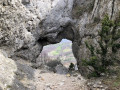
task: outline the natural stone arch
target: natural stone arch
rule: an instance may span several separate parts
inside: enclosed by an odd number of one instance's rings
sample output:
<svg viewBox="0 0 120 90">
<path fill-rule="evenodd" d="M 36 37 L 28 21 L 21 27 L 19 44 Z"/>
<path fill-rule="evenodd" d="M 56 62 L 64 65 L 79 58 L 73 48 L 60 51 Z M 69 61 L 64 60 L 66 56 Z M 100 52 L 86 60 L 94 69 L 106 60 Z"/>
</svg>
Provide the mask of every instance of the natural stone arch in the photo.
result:
<svg viewBox="0 0 120 90">
<path fill-rule="evenodd" d="M 43 45 L 43 47 L 50 44 L 55 44 L 60 43 L 62 39 L 66 39 L 71 41 L 72 43 L 72 51 L 77 63 L 78 66 L 79 64 L 80 63 L 76 60 L 78 60 L 78 56 L 76 55 L 78 55 L 78 51 L 80 43 L 79 44 L 80 40 L 79 42 L 80 39 L 78 30 L 70 23 L 69 24 L 63 27 L 62 26 L 63 30 L 59 32 L 55 32 L 53 33 L 57 33 L 56 37 L 53 38 L 53 36 L 50 37 L 50 33 L 49 33 L 45 35 L 43 36 L 45 37 L 40 38 L 38 41 L 39 43 Z M 52 31 L 51 33 L 53 34 Z"/>
</svg>

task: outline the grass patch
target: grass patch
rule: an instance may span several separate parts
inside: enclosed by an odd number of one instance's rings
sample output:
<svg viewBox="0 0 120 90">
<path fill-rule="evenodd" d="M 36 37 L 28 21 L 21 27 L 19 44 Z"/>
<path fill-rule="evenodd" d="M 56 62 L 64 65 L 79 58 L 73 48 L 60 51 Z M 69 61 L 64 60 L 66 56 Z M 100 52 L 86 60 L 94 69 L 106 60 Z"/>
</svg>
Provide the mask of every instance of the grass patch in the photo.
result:
<svg viewBox="0 0 120 90">
<path fill-rule="evenodd" d="M 64 52 L 70 52 L 72 50 L 69 48 L 67 48 L 62 51 Z"/>
<path fill-rule="evenodd" d="M 59 53 L 55 51 L 50 52 L 50 55 L 59 55 Z"/>
</svg>

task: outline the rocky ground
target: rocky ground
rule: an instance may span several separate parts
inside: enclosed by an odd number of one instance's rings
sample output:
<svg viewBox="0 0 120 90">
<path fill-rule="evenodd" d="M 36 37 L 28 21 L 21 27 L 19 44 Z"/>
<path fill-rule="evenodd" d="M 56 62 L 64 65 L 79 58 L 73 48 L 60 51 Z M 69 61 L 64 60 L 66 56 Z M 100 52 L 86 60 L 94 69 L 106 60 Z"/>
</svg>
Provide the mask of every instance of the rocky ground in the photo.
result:
<svg viewBox="0 0 120 90">
<path fill-rule="evenodd" d="M 86 86 L 85 87 L 86 80 L 82 78 L 83 77 L 79 75 L 74 77 L 72 76 L 70 76 L 70 74 L 63 75 L 55 73 L 51 73 L 47 72 L 43 73 L 45 71 L 37 70 L 36 69 L 35 76 L 35 83 L 34 83 L 36 87 L 36 90 L 88 90 Z"/>
<path fill-rule="evenodd" d="M 18 69 L 20 70 L 16 72 L 18 73 L 17 76 L 17 80 L 19 76 L 23 78 L 20 78 L 19 79 L 21 83 L 23 84 L 24 88 L 21 88 L 22 84 L 19 88 L 14 87 L 17 89 L 12 88 L 15 90 L 27 90 L 25 89 L 30 90 L 88 90 L 87 86 L 86 85 L 86 81 L 88 81 L 84 79 L 77 71 L 72 74 L 68 73 L 69 72 L 65 69 L 61 67 L 58 68 L 60 69 L 55 68 L 57 69 L 56 73 L 53 72 L 48 69 L 48 67 L 41 68 L 35 69 L 36 68 L 31 68 L 32 64 L 25 61 L 20 60 L 16 62 L 19 62 L 17 63 L 24 65 Z M 22 77 L 22 74 L 24 76 Z M 57 65 L 56 67 L 58 67 Z"/>
<path fill-rule="evenodd" d="M 17 62 L 18 70 L 16 73 L 17 73 L 16 80 L 14 80 L 14 83 L 12 87 L 14 87 L 10 90 L 105 90 L 107 89 L 106 86 L 103 85 L 101 81 L 102 79 L 95 80 L 97 79 L 90 80 L 83 78 L 78 71 L 76 71 L 68 72 L 68 71 L 64 66 L 58 65 L 55 67 L 56 71 L 57 72 L 54 72 L 50 71 L 48 66 L 44 66 L 43 68 L 37 68 L 37 69 L 32 66 L 34 65 L 30 63 L 22 60 L 18 60 Z M 18 85 L 20 87 L 15 87 Z M 17 80 L 18 78 L 19 82 Z"/>
<path fill-rule="evenodd" d="M 68 72 L 67 68 L 60 64 L 53 68 L 55 69 L 49 69 L 51 68 L 47 66 L 39 67 L 33 67 L 36 65 L 25 60 L 23 60 L 19 58 L 15 60 L 10 59 L 6 57 L 6 56 L 1 53 L 0 54 L 0 86 L 0 90 L 106 90 L 106 88 L 102 83 L 100 79 L 98 80 L 94 79 L 91 81 L 86 79 L 82 77 L 78 71 L 76 71 Z M 54 71 L 51 71 L 52 70 Z"/>
<path fill-rule="evenodd" d="M 86 81 L 80 74 L 76 73 L 72 74 L 68 73 L 67 69 L 65 69 L 65 67 L 60 66 L 56 66 L 56 73 L 53 72 L 49 70 L 49 68 L 47 66 L 42 68 L 37 68 L 39 69 L 34 68 L 32 63 L 29 62 L 21 59 L 14 61 L 11 59 L 5 57 L 4 55 L 0 54 L 1 56 L 0 55 L 1 60 L 0 64 L 0 90 L 88 90 L 86 85 Z"/>
</svg>

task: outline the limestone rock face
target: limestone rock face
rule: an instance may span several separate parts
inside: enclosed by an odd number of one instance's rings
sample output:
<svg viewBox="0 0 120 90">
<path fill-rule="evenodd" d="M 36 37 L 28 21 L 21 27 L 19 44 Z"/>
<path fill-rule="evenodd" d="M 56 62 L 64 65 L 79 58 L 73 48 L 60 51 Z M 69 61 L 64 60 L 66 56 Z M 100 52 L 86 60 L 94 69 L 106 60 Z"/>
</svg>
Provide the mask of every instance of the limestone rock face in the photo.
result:
<svg viewBox="0 0 120 90">
<path fill-rule="evenodd" d="M 14 52 L 18 52 L 22 50 L 26 51 L 26 49 L 29 50 L 31 48 L 37 47 L 40 52 L 41 46 L 39 47 L 38 48 L 37 45 L 36 41 L 37 35 L 35 35 L 37 32 L 37 28 L 39 23 L 39 19 L 37 19 L 37 17 L 28 10 L 22 5 L 20 1 L 12 0 L 11 1 L 7 0 L 3 0 L 0 5 L 1 10 L 0 13 L 1 14 L 0 19 L 0 49 L 1 49 L 7 52 L 8 56 L 9 57 L 15 54 L 18 54 Z M 29 31 L 32 30 L 33 32 Z M 35 55 L 37 54 L 35 53 L 34 53 Z M 23 54 L 25 54 L 24 52 Z"/>
<path fill-rule="evenodd" d="M 16 70 L 17 72 L 17 67 L 14 60 L 10 59 L 6 57 L 0 52 L 0 90 L 4 89 L 8 89 L 11 85 L 12 86 L 15 76 L 14 78 L 15 75 Z"/>
<path fill-rule="evenodd" d="M 1 0 L 0 3 L 0 50 L 1 50 L 6 53 L 6 57 L 9 57 L 15 59 L 19 57 L 20 58 L 28 60 L 35 62 L 39 55 L 42 49 L 45 45 L 58 43 L 64 38 L 71 40 L 73 43 L 72 47 L 74 55 L 76 58 L 80 72 L 84 75 L 88 75 L 86 73 L 88 72 L 86 68 L 84 68 L 81 64 L 81 59 L 87 57 L 88 57 L 89 53 L 86 48 L 84 42 L 84 41 L 88 40 L 89 42 L 97 44 L 96 43 L 97 38 L 98 34 L 97 31 L 100 30 L 101 26 L 100 20 L 103 18 L 106 13 L 108 14 L 111 19 L 115 19 L 118 15 L 120 10 L 120 1 L 118 0 Z"/>
<path fill-rule="evenodd" d="M 20 61 L 21 59 L 28 60 L 35 62 L 39 55 L 44 45 L 48 45 L 47 44 L 60 42 L 64 35 L 64 39 L 66 37 L 65 32 L 61 34 L 64 30 L 65 27 L 67 31 L 66 25 L 67 26 L 73 22 L 71 17 L 71 13 L 73 4 L 73 0 L 0 0 L 0 53 L 0 90 L 5 90 L 3 89 L 10 90 L 8 89 L 15 90 L 35 90 L 35 88 L 33 84 L 34 80 L 34 69 L 27 65 L 22 61 Z M 73 35 L 69 36 L 69 33 L 68 36 L 70 39 L 73 38 Z M 2 54 L 4 51 L 5 55 Z M 17 61 L 13 60 L 18 60 L 18 63 Z M 13 59 L 8 59 L 11 58 Z M 19 63 L 22 62 L 24 63 Z"/>
<path fill-rule="evenodd" d="M 80 36 L 77 40 L 77 42 L 73 42 L 73 54 L 74 52 L 76 59 L 77 57 L 78 67 L 82 75 L 83 74 L 84 76 L 88 75 L 88 74 L 90 71 L 82 66 L 81 64 L 81 60 L 86 58 L 89 57 L 89 52 L 87 48 L 86 49 L 85 41 L 88 41 L 88 43 L 92 44 L 96 47 L 97 47 L 98 33 L 98 32 L 101 28 L 101 23 L 100 19 L 101 21 L 107 13 L 112 20 L 116 19 L 119 15 L 120 9 L 120 1 L 118 0 L 104 0 L 106 1 L 102 0 L 76 0 L 75 5 L 73 9 L 74 10 L 73 12 L 77 14 L 76 12 L 79 12 L 79 17 L 77 17 L 77 20 L 76 27 L 79 32 L 79 36 Z M 75 17 L 74 13 L 73 16 L 74 17 Z M 85 6 L 82 6 L 83 5 Z M 82 7 L 84 8 L 81 8 Z"/>
<path fill-rule="evenodd" d="M 73 0 L 45 0 L 47 1 L 41 0 L 4 0 L 0 1 L 0 25 L 0 49 L 1 49 L 7 52 L 9 58 L 10 57 L 16 57 L 14 56 L 20 57 L 33 61 L 35 61 L 39 54 L 42 49 L 43 46 L 47 44 L 54 43 L 61 41 L 62 37 L 59 37 L 58 39 L 58 35 L 62 30 L 63 32 L 63 26 L 64 28 L 67 24 L 72 22 L 71 15 L 72 8 L 73 4 Z"/>
</svg>

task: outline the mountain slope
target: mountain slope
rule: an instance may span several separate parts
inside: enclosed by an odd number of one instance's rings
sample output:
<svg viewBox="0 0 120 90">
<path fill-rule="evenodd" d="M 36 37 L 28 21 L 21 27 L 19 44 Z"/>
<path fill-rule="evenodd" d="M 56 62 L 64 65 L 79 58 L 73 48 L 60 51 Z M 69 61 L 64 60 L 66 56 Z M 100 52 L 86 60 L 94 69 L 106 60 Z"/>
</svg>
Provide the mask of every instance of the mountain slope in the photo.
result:
<svg viewBox="0 0 120 90">
<path fill-rule="evenodd" d="M 76 63 L 76 61 L 73 55 L 71 46 L 72 44 L 72 42 L 67 40 L 62 40 L 61 43 L 56 44 L 52 45 L 49 45 L 44 47 L 42 52 L 47 53 L 50 58 L 53 59 L 58 59 L 58 58 L 64 63 L 70 63 L 71 62 Z"/>
</svg>

